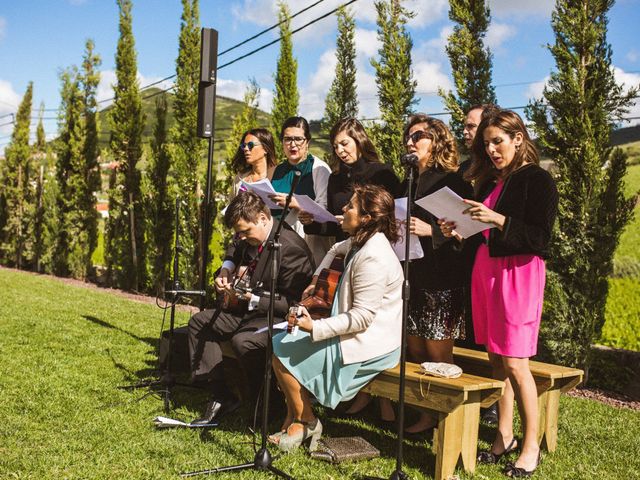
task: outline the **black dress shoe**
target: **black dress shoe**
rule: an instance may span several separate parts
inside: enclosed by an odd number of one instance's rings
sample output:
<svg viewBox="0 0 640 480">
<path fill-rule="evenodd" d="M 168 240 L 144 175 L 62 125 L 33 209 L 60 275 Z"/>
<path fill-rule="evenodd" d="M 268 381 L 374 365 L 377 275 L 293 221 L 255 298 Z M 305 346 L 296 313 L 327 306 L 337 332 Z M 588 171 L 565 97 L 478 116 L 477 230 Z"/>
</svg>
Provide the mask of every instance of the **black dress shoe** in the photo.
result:
<svg viewBox="0 0 640 480">
<path fill-rule="evenodd" d="M 490 425 L 494 425 L 498 423 L 498 413 L 497 402 L 496 402 L 485 410 L 481 418 L 482 421 Z"/>
<path fill-rule="evenodd" d="M 191 425 L 204 425 L 211 424 L 214 420 L 218 420 L 227 414 L 231 413 L 239 408 L 241 404 L 240 400 L 234 396 L 222 398 L 214 398 L 208 403 L 203 416 L 191 422 Z"/>
</svg>

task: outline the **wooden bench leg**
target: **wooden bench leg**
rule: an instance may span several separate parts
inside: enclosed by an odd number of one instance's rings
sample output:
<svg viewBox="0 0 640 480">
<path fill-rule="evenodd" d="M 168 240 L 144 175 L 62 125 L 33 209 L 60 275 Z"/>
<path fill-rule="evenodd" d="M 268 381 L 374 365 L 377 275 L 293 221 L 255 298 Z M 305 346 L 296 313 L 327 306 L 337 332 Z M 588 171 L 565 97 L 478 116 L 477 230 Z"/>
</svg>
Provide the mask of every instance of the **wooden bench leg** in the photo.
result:
<svg viewBox="0 0 640 480">
<path fill-rule="evenodd" d="M 471 473 L 475 471 L 477 455 L 478 436 L 480 416 L 480 394 L 476 393 L 478 401 L 463 405 L 464 411 L 464 415 L 462 437 L 461 453 L 464 470 Z"/>
<path fill-rule="evenodd" d="M 460 405 L 456 409 L 449 413 L 440 413 L 438 425 L 434 440 L 435 452 L 436 457 L 435 480 L 446 480 L 453 475 L 456 466 L 462 450 L 462 444 L 464 424 L 464 405 Z"/>
<path fill-rule="evenodd" d="M 545 391 L 538 394 L 538 426 L 537 437 L 538 443 L 542 449 L 542 444 L 545 436 L 547 417 L 547 407 L 548 393 L 549 392 Z"/>
<path fill-rule="evenodd" d="M 547 391 L 546 411 L 545 416 L 544 437 L 547 449 L 548 452 L 553 452 L 557 449 L 558 433 L 558 420 L 560 397 L 560 390 L 558 389 Z"/>
</svg>

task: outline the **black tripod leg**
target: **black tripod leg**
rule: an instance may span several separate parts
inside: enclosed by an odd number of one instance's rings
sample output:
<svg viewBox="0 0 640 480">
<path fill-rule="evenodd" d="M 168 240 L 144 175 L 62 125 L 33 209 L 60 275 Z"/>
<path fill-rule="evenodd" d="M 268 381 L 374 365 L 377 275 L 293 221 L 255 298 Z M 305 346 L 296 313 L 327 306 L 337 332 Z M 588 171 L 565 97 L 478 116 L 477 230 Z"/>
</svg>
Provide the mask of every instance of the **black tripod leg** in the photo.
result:
<svg viewBox="0 0 640 480">
<path fill-rule="evenodd" d="M 269 465 L 267 468 L 268 470 L 277 476 L 278 476 L 285 479 L 292 480 L 294 478 L 290 476 L 272 465 Z"/>
<path fill-rule="evenodd" d="M 207 475 L 215 473 L 223 472 L 228 471 L 237 471 L 254 468 L 254 463 L 248 463 L 244 464 L 221 467 L 210 469 L 198 471 L 182 473 L 179 475 L 182 477 L 189 477 L 201 475 Z"/>
</svg>

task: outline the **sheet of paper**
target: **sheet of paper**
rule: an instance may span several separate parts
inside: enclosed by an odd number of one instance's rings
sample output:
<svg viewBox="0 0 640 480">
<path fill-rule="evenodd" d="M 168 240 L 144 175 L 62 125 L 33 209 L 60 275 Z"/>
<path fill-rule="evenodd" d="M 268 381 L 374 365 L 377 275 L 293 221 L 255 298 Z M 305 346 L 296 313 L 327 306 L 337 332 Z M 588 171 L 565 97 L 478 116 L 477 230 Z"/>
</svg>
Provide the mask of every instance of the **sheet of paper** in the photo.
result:
<svg viewBox="0 0 640 480">
<path fill-rule="evenodd" d="M 404 261 L 405 256 L 406 243 L 404 237 L 405 233 L 405 229 L 407 206 L 407 198 L 403 197 L 395 200 L 395 214 L 399 227 L 398 232 L 402 238 L 392 246 L 400 261 Z M 410 249 L 409 258 L 412 259 L 422 258 L 424 255 L 418 236 L 414 234 L 410 234 Z"/>
<path fill-rule="evenodd" d="M 461 213 L 470 206 L 462 201 L 464 200 L 448 187 L 444 187 L 439 190 L 416 201 L 415 203 L 428 211 L 436 217 L 440 219 L 445 219 L 456 223 L 456 232 L 464 238 L 467 238 L 475 234 L 492 227 L 489 224 L 472 219 L 469 215 Z"/>
<path fill-rule="evenodd" d="M 288 321 L 284 321 L 279 323 L 275 323 L 273 326 L 273 330 L 285 330 L 287 329 Z M 268 327 L 264 327 L 255 331 L 254 334 L 256 334 L 264 332 L 268 330 Z"/>
<path fill-rule="evenodd" d="M 297 201 L 299 205 L 301 210 L 308 212 L 314 216 L 314 221 L 321 223 L 331 222 L 338 223 L 337 218 L 320 205 L 313 200 L 309 196 L 300 194 L 294 194 L 294 196 Z"/>
<path fill-rule="evenodd" d="M 153 421 L 157 428 L 173 428 L 177 427 L 188 428 L 207 428 L 216 427 L 218 424 L 218 422 L 213 422 L 206 424 L 196 424 L 186 423 L 182 421 L 162 416 L 158 416 L 153 419 Z"/>
<path fill-rule="evenodd" d="M 243 181 L 241 184 L 241 188 L 251 191 L 255 192 L 264 202 L 267 207 L 271 209 L 281 209 L 281 207 L 271 200 L 268 196 L 277 193 L 273 188 L 271 182 L 267 179 L 262 179 L 257 182 L 253 183 L 247 183 Z"/>
</svg>

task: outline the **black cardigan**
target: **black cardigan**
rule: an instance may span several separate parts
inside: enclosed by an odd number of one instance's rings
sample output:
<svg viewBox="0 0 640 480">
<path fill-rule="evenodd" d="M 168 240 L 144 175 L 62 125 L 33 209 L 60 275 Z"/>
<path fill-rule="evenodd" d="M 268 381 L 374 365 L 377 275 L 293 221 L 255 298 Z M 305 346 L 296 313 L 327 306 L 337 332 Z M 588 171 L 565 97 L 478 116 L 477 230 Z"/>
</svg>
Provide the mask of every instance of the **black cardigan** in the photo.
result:
<svg viewBox="0 0 640 480">
<path fill-rule="evenodd" d="M 488 243 L 490 256 L 494 257 L 524 254 L 535 254 L 547 259 L 548 253 L 548 247 L 558 207 L 558 194 L 555 183 L 550 174 L 536 164 L 527 164 L 508 176 L 499 197 L 493 210 L 505 216 L 506 220 L 502 231 L 496 228 L 490 229 Z M 479 201 L 484 200 L 496 186 L 495 179 L 484 183 L 479 190 Z"/>
<path fill-rule="evenodd" d="M 327 210 L 334 215 L 342 215 L 342 209 L 349 201 L 353 193 L 353 185 L 358 184 L 362 185 L 371 184 L 383 187 L 395 198 L 400 192 L 400 182 L 389 165 L 377 162 L 366 162 L 361 156 L 355 163 L 350 165 L 340 162 L 338 171 L 331 174 L 328 181 L 327 192 Z M 305 233 L 336 237 L 336 241 L 345 240 L 347 236 L 337 223 L 330 222 L 324 223 L 313 222 L 303 228 Z"/>
<path fill-rule="evenodd" d="M 471 267 L 475 250 L 470 244 L 461 249 L 459 245 L 454 239 L 444 237 L 437 222 L 437 218 L 426 210 L 413 203 L 411 212 L 412 216 L 416 217 L 430 224 L 432 228 L 432 236 L 419 237 L 420 242 L 425 256 L 411 261 L 410 271 L 411 295 L 419 295 L 420 290 L 430 290 L 434 291 L 457 289 L 469 284 Z M 446 186 L 464 198 L 472 198 L 473 192 L 470 184 L 463 180 L 457 172 L 443 172 L 435 167 L 422 173 L 414 183 L 414 199 L 419 199 L 436 191 Z M 406 180 L 403 185 L 406 192 Z"/>
</svg>

